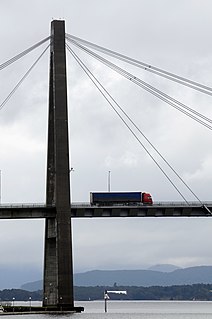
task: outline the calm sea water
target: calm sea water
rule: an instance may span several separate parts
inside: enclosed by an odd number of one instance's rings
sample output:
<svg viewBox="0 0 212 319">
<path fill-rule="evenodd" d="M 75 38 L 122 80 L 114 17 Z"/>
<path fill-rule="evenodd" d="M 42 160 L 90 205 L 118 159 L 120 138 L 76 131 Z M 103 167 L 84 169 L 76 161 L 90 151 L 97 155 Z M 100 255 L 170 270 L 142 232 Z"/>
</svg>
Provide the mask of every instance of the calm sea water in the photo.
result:
<svg viewBox="0 0 212 319">
<path fill-rule="evenodd" d="M 24 318 L 37 319 L 49 319 L 47 318 L 56 319 L 62 318 L 81 319 L 149 319 L 212 319 L 212 302 L 204 302 L 190 301 L 192 302 L 158 301 L 153 302 L 151 301 L 128 301 L 130 302 L 122 301 L 108 301 L 108 311 L 106 314 L 104 311 L 104 301 L 92 301 L 88 302 L 77 302 L 75 306 L 84 306 L 85 309 L 84 313 L 79 314 L 63 315 L 47 315 L 49 314 L 41 315 L 26 315 Z M 13 319 L 18 318 L 23 318 L 23 316 L 9 315 L 1 317 L 5 319 L 9 318 Z"/>
</svg>

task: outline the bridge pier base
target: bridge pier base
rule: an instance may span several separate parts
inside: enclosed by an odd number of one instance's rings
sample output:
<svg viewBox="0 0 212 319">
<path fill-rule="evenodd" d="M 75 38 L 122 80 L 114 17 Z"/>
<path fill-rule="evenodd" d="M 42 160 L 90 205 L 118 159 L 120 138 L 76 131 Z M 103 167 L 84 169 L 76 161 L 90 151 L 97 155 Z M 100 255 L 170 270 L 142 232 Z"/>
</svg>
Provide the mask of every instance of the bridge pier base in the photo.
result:
<svg viewBox="0 0 212 319">
<path fill-rule="evenodd" d="M 43 306 L 45 307 L 49 305 L 57 305 L 58 303 L 58 288 L 57 290 L 58 285 L 57 280 L 58 274 L 57 259 L 56 236 L 56 219 L 52 218 L 54 219 L 46 219 L 45 230 L 45 244 L 44 277 L 44 281 Z"/>
</svg>

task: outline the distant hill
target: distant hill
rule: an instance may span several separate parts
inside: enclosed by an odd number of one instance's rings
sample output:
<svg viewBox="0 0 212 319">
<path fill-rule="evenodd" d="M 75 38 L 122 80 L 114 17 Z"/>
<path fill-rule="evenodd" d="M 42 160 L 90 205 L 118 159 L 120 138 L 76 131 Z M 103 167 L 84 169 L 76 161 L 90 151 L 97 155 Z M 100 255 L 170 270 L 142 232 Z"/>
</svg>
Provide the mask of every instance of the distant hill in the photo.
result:
<svg viewBox="0 0 212 319">
<path fill-rule="evenodd" d="M 197 267 L 193 267 L 182 269 L 178 269 L 168 273 L 164 272 L 149 270 L 126 270 L 104 271 L 99 270 L 91 271 L 85 273 L 75 274 L 74 278 L 74 282 L 76 286 L 90 286 L 113 285 L 115 282 L 117 285 L 134 286 L 143 286 L 147 287 L 156 285 L 159 286 L 164 286 L 179 285 L 201 283 L 212 283 L 212 266 L 201 266 Z"/>
<path fill-rule="evenodd" d="M 42 274 L 42 269 L 30 266 L 28 267 L 24 267 L 21 265 L 14 265 L 10 266 L 6 265 L 4 266 L 0 266 L 0 289 L 6 289 L 19 288 L 23 283 L 24 282 L 37 280 L 37 279 L 41 278 Z"/>
<path fill-rule="evenodd" d="M 207 284 L 212 284 L 212 266 L 199 266 L 195 267 L 191 267 L 182 269 L 177 269 L 171 272 L 165 272 L 149 270 L 98 270 L 90 271 L 82 273 L 78 273 L 74 275 L 74 286 L 83 286 L 87 287 L 92 286 L 113 286 L 116 282 L 116 285 L 121 286 L 145 286 L 143 287 L 157 286 L 187 285 L 200 283 Z M 32 283 L 28 283 L 21 286 L 21 290 L 22 289 L 30 291 L 34 291 L 42 289 L 42 281 L 37 281 Z"/>
<path fill-rule="evenodd" d="M 22 285 L 20 288 L 21 289 L 28 291 L 35 291 L 42 290 L 43 288 L 43 280 L 39 280 L 39 281 L 30 282 Z"/>
<path fill-rule="evenodd" d="M 171 272 L 178 269 L 180 269 L 182 268 L 171 264 L 157 264 L 159 265 L 155 265 L 148 268 L 148 270 L 156 271 L 165 272 Z"/>
</svg>

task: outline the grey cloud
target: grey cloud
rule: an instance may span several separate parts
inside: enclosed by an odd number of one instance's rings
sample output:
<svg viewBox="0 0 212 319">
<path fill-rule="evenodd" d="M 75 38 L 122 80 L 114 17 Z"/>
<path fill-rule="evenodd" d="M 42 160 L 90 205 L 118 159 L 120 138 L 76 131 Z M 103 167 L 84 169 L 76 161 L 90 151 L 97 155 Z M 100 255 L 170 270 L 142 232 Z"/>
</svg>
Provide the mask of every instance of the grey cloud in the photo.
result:
<svg viewBox="0 0 212 319">
<path fill-rule="evenodd" d="M 196 81 L 210 85 L 211 71 L 210 53 L 211 47 L 210 35 L 211 25 L 211 2 L 207 0 L 201 1 L 156 1 L 124 0 L 103 2 L 91 0 L 89 4 L 81 0 L 71 4 L 68 0 L 60 2 L 47 0 L 44 4 L 39 0 L 34 3 L 22 0 L 13 6 L 13 12 L 8 1 L 2 1 L 0 5 L 1 27 L 1 47 L 0 58 L 2 62 L 25 49 L 48 35 L 52 18 L 65 18 L 66 22 L 67 32 L 112 49 Z M 72 196 L 74 201 L 89 201 L 89 191 L 107 190 L 107 172 L 111 170 L 112 190 L 134 190 L 149 191 L 155 200 L 181 200 L 147 156 L 130 135 L 83 73 L 68 54 L 69 80 L 69 109 L 70 131 L 71 163 L 75 170 L 72 174 Z M 74 221 L 73 233 L 74 239 L 75 269 L 114 268 L 136 268 L 140 265 L 171 262 L 181 266 L 211 263 L 211 253 L 204 245 L 208 238 L 210 243 L 210 220 L 193 221 L 175 220 L 140 220 Z M 0 168 L 2 172 L 2 201 L 7 202 L 43 202 L 45 197 L 46 135 L 47 130 L 48 70 L 49 60 L 47 55 L 20 88 L 0 113 Z M 121 105 L 132 117 L 143 131 L 183 176 L 203 200 L 211 200 L 211 154 L 210 147 L 211 133 L 180 114 L 152 96 L 115 75 L 104 67 L 86 58 L 89 65 Z M 136 70 L 135 74 L 140 77 L 198 110 L 211 115 L 211 98 L 199 94 L 151 75 L 141 70 Z M 13 65 L 0 74 L 1 83 L 0 102 L 4 99 L 8 92 L 35 58 L 37 53 Z M 21 258 L 27 260 L 30 247 L 37 247 L 33 262 L 40 264 L 41 256 L 39 250 L 43 243 L 36 237 L 35 242 L 30 237 L 27 244 L 28 253 Z M 14 228 L 12 238 L 6 236 L 8 248 L 22 242 L 16 230 L 17 222 L 13 221 Z M 13 253 L 4 251 L 5 261 L 13 262 Z M 35 230 L 39 229 L 39 234 L 43 226 L 35 225 Z M 196 232 L 200 232 L 199 241 L 195 239 Z M 90 258 L 85 257 L 88 250 Z M 125 254 L 121 254 L 124 246 Z"/>
</svg>

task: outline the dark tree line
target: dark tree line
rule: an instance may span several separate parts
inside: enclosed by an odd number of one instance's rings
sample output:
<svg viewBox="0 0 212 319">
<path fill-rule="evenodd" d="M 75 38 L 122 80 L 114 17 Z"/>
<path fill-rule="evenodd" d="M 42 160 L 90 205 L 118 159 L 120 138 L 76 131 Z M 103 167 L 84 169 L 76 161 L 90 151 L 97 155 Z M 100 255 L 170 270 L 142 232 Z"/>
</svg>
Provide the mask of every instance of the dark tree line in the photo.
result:
<svg viewBox="0 0 212 319">
<path fill-rule="evenodd" d="M 3 289 L 5 290 L 0 290 L 0 301 L 13 301 L 14 299 L 20 301 L 28 301 L 30 297 L 31 299 L 32 300 L 37 301 L 42 300 L 42 292 L 41 290 L 33 292 L 25 291 L 27 290 L 17 289 Z"/>
<path fill-rule="evenodd" d="M 212 284 L 195 284 L 193 285 L 187 285 L 171 286 L 163 287 L 159 286 L 145 287 L 128 286 L 110 287 L 99 287 L 101 286 L 93 287 L 75 287 L 75 300 L 96 300 L 103 299 L 104 290 L 127 290 L 127 295 L 110 294 L 110 299 L 115 300 L 212 300 Z"/>
<path fill-rule="evenodd" d="M 104 290 L 126 290 L 128 295 L 110 294 L 110 299 L 115 300 L 205 300 L 212 301 L 212 284 L 194 284 L 192 285 L 180 285 L 163 287 L 161 286 L 144 287 L 130 286 L 118 286 L 116 285 L 112 287 L 103 286 L 91 287 L 74 287 L 75 300 L 83 301 L 90 300 L 102 300 L 104 296 Z M 40 301 L 44 298 L 41 290 L 33 292 L 28 291 L 19 289 L 5 289 L 0 291 L 0 301 L 12 301 L 14 297 L 16 301 L 17 300 L 22 301 L 28 301 L 30 297 L 32 301 Z"/>
</svg>

